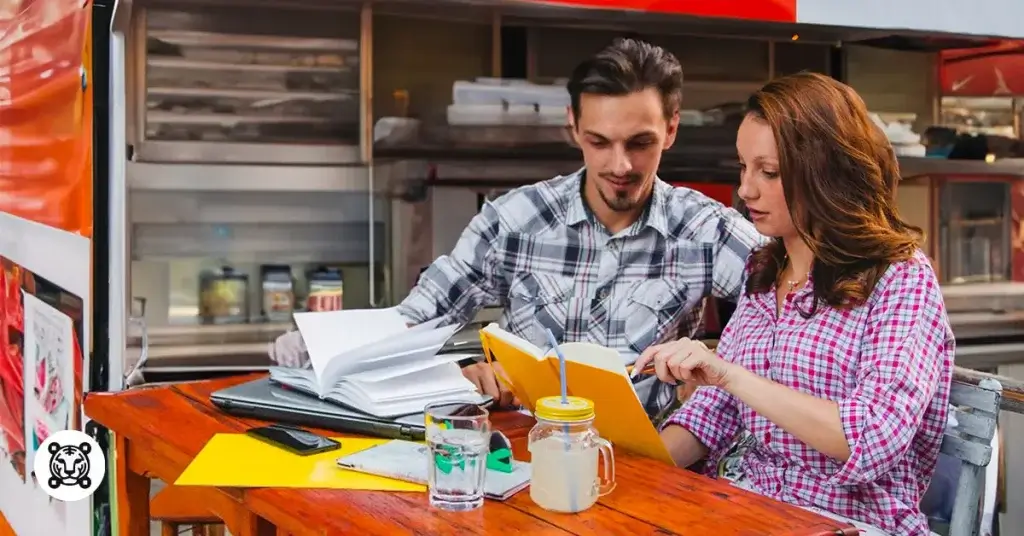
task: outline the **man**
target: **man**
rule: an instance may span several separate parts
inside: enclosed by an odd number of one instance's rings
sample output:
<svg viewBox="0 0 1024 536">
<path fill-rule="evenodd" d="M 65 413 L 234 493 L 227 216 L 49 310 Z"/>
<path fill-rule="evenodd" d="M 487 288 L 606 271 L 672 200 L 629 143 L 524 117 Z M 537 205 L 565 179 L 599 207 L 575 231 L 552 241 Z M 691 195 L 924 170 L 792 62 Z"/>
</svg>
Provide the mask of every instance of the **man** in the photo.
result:
<svg viewBox="0 0 1024 536">
<path fill-rule="evenodd" d="M 958 141 L 958 135 L 956 131 L 947 127 L 932 126 L 927 128 L 922 136 L 922 140 L 926 148 L 926 156 L 943 158 L 947 158 Z"/>
<path fill-rule="evenodd" d="M 507 330 L 546 348 L 545 329 L 551 329 L 558 341 L 589 341 L 618 350 L 629 363 L 649 345 L 683 334 L 692 336 L 699 326 L 704 298 L 711 295 L 733 300 L 738 297 L 747 254 L 764 240 L 740 214 L 693 190 L 671 187 L 656 177 L 663 152 L 671 147 L 677 135 L 682 91 L 682 70 L 677 58 L 663 49 L 635 39 L 621 39 L 577 66 L 568 83 L 571 105 L 568 111 L 572 135 L 583 153 L 585 167 L 576 173 L 517 189 L 484 206 L 469 224 L 451 254 L 435 260 L 397 310 L 413 325 L 443 316 L 445 323 L 467 323 L 484 305 L 501 300 L 505 308 L 500 324 Z M 463 367 L 464 374 L 482 391 L 507 404 L 513 399 L 485 362 Z M 650 378 L 636 386 L 652 416 L 672 401 L 675 389 Z M 293 362 L 299 351 L 297 335 L 285 335 L 277 342 L 276 359 Z"/>
</svg>

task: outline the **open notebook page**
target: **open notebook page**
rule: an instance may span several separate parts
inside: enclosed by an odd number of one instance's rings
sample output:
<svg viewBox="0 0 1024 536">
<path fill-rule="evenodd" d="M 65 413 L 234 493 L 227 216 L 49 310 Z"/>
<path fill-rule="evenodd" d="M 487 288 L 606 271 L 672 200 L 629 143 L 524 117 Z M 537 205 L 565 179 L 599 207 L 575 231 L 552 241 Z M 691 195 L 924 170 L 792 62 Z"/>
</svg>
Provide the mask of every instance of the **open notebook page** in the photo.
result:
<svg viewBox="0 0 1024 536">
<path fill-rule="evenodd" d="M 327 398 L 377 416 L 389 416 L 422 412 L 427 404 L 443 400 L 462 400 L 476 402 L 481 398 L 475 391 L 475 387 L 469 380 L 465 379 L 456 363 L 444 363 L 411 375 L 375 381 L 347 379 L 335 387 Z"/>
<path fill-rule="evenodd" d="M 496 323 L 490 323 L 481 330 L 499 339 L 521 351 L 532 356 L 538 360 L 542 360 L 545 356 L 545 350 L 524 339 L 504 330 Z"/>
<path fill-rule="evenodd" d="M 570 394 L 594 401 L 596 415 L 594 425 L 602 436 L 618 446 L 667 463 L 671 461 L 656 429 L 652 424 L 631 382 L 618 352 L 612 349 L 588 343 L 568 343 L 559 346 L 566 357 L 566 376 Z M 558 364 L 556 358 L 550 358 L 549 362 L 557 369 Z"/>
<path fill-rule="evenodd" d="M 338 390 L 349 390 L 354 388 L 360 390 L 375 402 L 430 397 L 448 393 L 467 392 L 475 392 L 475 385 L 464 377 L 456 363 L 444 363 L 421 371 L 417 374 L 375 381 L 352 379 L 347 379 L 339 385 Z"/>
<path fill-rule="evenodd" d="M 386 339 L 377 341 L 340 355 L 331 359 L 318 379 L 321 392 L 326 392 L 334 385 L 350 374 L 387 368 L 396 365 L 433 360 L 437 354 L 458 327 L 453 325 L 430 330 L 407 330 Z"/>
<path fill-rule="evenodd" d="M 428 359 L 416 359 L 407 361 L 396 362 L 384 368 L 378 368 L 347 375 L 345 380 L 352 381 L 380 381 L 407 376 L 446 363 L 457 362 L 465 359 L 475 357 L 479 354 L 467 353 L 450 353 L 436 355 Z"/>
<path fill-rule="evenodd" d="M 619 351 L 591 343 L 579 342 L 559 344 L 559 347 L 567 361 L 584 364 L 611 372 L 624 378 L 628 381 L 629 377 Z M 557 361 L 557 355 L 551 350 L 546 354 Z"/>
<path fill-rule="evenodd" d="M 322 378 L 331 360 L 335 357 L 365 346 L 394 336 L 408 330 L 405 321 L 394 307 L 385 309 L 362 309 L 322 312 L 295 313 L 294 318 L 308 352 L 312 368 L 318 378 Z"/>
</svg>

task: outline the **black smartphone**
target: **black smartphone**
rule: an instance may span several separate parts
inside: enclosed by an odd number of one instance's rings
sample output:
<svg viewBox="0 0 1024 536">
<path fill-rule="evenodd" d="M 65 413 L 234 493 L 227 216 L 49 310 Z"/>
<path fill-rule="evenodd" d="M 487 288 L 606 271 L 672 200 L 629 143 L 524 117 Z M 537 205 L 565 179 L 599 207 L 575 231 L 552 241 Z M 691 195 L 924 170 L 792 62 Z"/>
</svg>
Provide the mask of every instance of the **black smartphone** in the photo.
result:
<svg viewBox="0 0 1024 536">
<path fill-rule="evenodd" d="M 332 439 L 298 428 L 276 424 L 263 427 L 249 429 L 246 433 L 262 441 L 272 444 L 297 455 L 304 456 L 336 450 L 342 447 L 340 443 Z"/>
</svg>

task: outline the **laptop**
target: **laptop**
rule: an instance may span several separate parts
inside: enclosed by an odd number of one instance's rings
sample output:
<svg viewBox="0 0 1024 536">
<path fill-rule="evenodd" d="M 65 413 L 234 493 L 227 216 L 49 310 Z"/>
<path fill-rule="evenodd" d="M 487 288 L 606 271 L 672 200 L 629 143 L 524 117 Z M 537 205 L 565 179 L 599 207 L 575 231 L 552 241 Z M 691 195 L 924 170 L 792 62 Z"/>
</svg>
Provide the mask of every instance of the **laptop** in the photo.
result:
<svg viewBox="0 0 1024 536">
<path fill-rule="evenodd" d="M 425 439 L 424 415 L 420 413 L 392 419 L 384 419 L 351 410 L 272 382 L 266 377 L 218 391 L 210 395 L 211 402 L 220 409 L 231 415 L 290 424 L 307 426 L 376 437 L 417 441 Z"/>
</svg>

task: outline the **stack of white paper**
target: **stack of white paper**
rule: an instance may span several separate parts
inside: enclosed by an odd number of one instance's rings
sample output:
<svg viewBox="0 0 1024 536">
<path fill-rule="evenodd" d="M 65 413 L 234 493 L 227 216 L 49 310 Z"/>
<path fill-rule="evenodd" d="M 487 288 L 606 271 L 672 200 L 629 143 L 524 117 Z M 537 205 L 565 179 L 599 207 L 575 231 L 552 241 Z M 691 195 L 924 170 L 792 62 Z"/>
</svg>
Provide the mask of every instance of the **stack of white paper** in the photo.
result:
<svg viewBox="0 0 1024 536">
<path fill-rule="evenodd" d="M 338 311 L 294 314 L 296 323 L 306 345 L 310 359 L 310 369 L 271 368 L 271 380 L 377 417 L 392 417 L 422 412 L 427 404 L 438 401 L 459 400 L 478 402 L 482 400 L 472 383 L 464 378 L 457 363 L 465 354 L 437 354 L 448 339 L 458 330 L 458 326 L 438 327 L 436 322 L 409 328 L 394 308 Z"/>
</svg>

